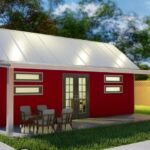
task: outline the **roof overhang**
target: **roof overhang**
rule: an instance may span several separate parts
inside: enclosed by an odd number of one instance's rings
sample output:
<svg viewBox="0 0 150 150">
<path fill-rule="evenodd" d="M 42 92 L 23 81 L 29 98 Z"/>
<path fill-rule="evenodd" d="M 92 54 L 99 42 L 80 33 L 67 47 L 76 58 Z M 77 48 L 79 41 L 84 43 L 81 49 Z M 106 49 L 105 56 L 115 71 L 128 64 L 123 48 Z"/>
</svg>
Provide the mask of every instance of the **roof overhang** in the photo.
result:
<svg viewBox="0 0 150 150">
<path fill-rule="evenodd" d="M 0 65 L 1 67 L 5 67 L 20 68 L 25 69 L 23 68 L 30 69 L 36 69 L 53 70 L 57 70 L 74 71 L 91 72 L 100 72 L 115 73 L 119 73 L 136 74 L 140 74 L 142 75 L 146 74 L 144 75 L 150 74 L 150 70 L 131 69 L 114 68 L 102 67 L 98 67 L 82 66 L 62 66 L 64 65 L 60 66 L 55 65 L 41 64 L 33 64 L 29 63 L 29 64 L 18 63 L 10 62 L 12 63 L 7 63 L 1 62 Z"/>
</svg>

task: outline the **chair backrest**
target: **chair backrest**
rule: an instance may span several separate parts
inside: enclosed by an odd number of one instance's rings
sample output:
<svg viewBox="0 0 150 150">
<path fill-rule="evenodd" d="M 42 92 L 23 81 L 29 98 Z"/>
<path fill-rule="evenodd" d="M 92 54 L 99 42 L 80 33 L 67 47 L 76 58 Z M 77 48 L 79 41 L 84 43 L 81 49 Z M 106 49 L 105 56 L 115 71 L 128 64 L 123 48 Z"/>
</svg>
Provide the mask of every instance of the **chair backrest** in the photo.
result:
<svg viewBox="0 0 150 150">
<path fill-rule="evenodd" d="M 73 110 L 70 108 L 66 109 L 66 108 L 62 110 L 62 119 L 64 123 L 71 123 L 72 121 L 72 116 Z"/>
<path fill-rule="evenodd" d="M 53 109 L 46 109 L 48 110 L 44 110 L 43 113 L 43 120 L 47 125 L 54 124 L 55 118 L 55 110 Z"/>
<path fill-rule="evenodd" d="M 42 112 L 47 109 L 47 105 L 37 105 L 37 110 Z"/>
<path fill-rule="evenodd" d="M 31 107 L 29 106 L 21 106 L 20 108 L 21 114 L 21 118 L 22 120 L 26 120 L 30 117 L 28 116 L 31 116 L 32 112 L 31 111 Z"/>
<path fill-rule="evenodd" d="M 62 113 L 73 113 L 73 110 L 70 108 L 64 108 L 62 111 Z"/>
<path fill-rule="evenodd" d="M 43 115 L 54 114 L 55 114 L 55 110 L 53 109 L 45 109 L 47 110 L 43 110 Z"/>
</svg>

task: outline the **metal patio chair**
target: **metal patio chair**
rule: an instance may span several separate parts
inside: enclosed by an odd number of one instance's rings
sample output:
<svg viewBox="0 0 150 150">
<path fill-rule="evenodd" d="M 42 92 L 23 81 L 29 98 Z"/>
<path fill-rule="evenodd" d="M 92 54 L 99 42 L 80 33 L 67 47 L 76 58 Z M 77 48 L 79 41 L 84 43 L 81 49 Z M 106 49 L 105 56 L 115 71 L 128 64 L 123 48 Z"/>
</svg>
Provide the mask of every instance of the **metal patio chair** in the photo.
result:
<svg viewBox="0 0 150 150">
<path fill-rule="evenodd" d="M 32 124 L 32 121 L 29 119 L 32 117 L 32 113 L 31 108 L 30 106 L 22 106 L 20 107 L 20 111 L 21 115 L 20 113 L 21 118 L 20 116 L 21 121 L 21 125 L 20 123 L 21 128 L 24 128 L 24 133 L 25 131 L 25 127 L 28 126 L 29 127 L 29 131 L 30 133 L 30 128 Z"/>
<path fill-rule="evenodd" d="M 47 107 L 47 105 L 37 105 L 37 111 L 39 115 L 42 115 L 44 110 L 45 110 L 49 109 Z"/>
<path fill-rule="evenodd" d="M 34 122 L 34 127 L 35 125 L 37 129 L 36 133 L 37 132 L 38 134 L 40 126 L 42 129 L 42 133 L 44 133 L 44 127 L 47 127 L 47 130 L 48 132 L 51 126 L 51 128 L 54 133 L 55 129 L 54 127 L 55 123 L 55 110 L 53 109 L 45 109 L 47 110 L 43 110 L 41 117 L 36 119 Z"/>
<path fill-rule="evenodd" d="M 62 131 L 63 127 L 64 124 L 65 127 L 65 131 L 67 128 L 66 129 L 67 124 L 70 125 L 70 126 L 72 130 L 72 116 L 73 110 L 70 108 L 66 109 L 66 108 L 62 110 L 62 113 L 61 118 L 57 118 L 57 123 L 59 127 L 59 129 L 60 127 Z"/>
</svg>

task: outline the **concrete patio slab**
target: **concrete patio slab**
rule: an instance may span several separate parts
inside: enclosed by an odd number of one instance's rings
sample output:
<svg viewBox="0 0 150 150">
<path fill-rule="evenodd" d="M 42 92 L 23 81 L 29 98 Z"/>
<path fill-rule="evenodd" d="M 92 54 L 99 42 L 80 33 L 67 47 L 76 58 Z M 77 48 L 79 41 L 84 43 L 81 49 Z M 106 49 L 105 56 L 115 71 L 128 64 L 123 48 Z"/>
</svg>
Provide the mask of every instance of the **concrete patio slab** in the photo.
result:
<svg viewBox="0 0 150 150">
<path fill-rule="evenodd" d="M 78 129 L 89 128 L 100 126 L 106 126 L 118 124 L 122 124 L 136 122 L 149 121 L 150 119 L 150 115 L 136 114 L 134 114 L 132 115 L 115 116 L 109 117 L 95 118 L 91 118 L 79 119 L 73 120 L 73 127 Z"/>
<path fill-rule="evenodd" d="M 150 150 L 150 140 L 148 140 L 146 141 L 137 143 L 126 145 L 113 148 L 107 149 L 108 150 Z"/>
<path fill-rule="evenodd" d="M 150 121 L 150 115 L 137 114 L 134 114 L 130 115 L 115 116 L 109 117 L 95 118 L 91 118 L 77 119 L 73 120 L 73 129 L 81 129 L 97 127 L 104 126 L 109 126 L 117 124 L 123 124 L 135 122 Z M 28 129 L 27 127 L 25 134 L 23 132 L 22 133 L 20 128 L 19 126 L 15 126 L 13 135 L 11 136 L 20 137 L 32 135 L 34 134 L 32 133 L 29 134 Z M 4 128 L 0 127 L 0 134 L 2 134 L 6 135 L 5 126 Z M 70 130 L 69 126 L 68 125 L 67 129 Z"/>
<path fill-rule="evenodd" d="M 15 149 L 1 142 L 0 143 L 0 150 L 15 150 Z"/>
</svg>

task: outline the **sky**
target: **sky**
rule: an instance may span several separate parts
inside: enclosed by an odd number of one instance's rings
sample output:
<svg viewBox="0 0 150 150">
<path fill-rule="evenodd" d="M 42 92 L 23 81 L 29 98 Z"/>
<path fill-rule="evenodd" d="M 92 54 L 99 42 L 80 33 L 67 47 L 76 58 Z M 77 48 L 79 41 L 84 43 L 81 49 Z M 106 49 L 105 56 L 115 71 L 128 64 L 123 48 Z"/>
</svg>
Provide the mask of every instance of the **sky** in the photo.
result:
<svg viewBox="0 0 150 150">
<path fill-rule="evenodd" d="M 126 13 L 135 12 L 140 16 L 146 16 L 150 15 L 150 0 L 112 0 L 116 2 L 119 7 L 120 8 Z M 78 2 L 80 0 L 66 0 L 67 4 L 68 3 Z"/>
</svg>

